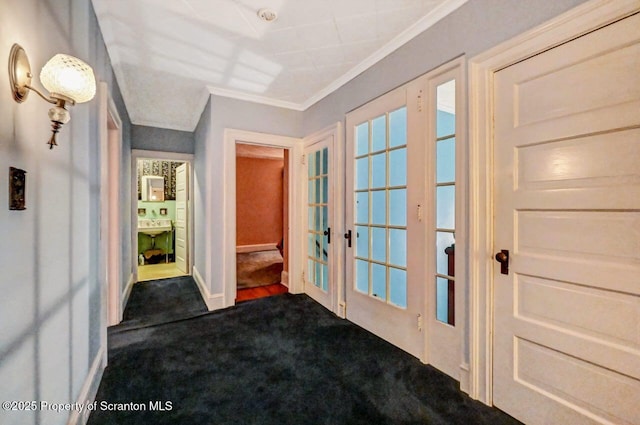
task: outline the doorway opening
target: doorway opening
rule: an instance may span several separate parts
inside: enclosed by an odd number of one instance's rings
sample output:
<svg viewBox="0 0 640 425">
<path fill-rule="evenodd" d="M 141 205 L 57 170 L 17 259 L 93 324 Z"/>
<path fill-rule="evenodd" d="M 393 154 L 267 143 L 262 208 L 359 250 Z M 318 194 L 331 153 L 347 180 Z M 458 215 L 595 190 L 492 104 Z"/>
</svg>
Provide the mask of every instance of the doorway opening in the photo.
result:
<svg viewBox="0 0 640 425">
<path fill-rule="evenodd" d="M 190 159 L 163 154 L 155 157 L 151 152 L 146 155 L 137 154 L 134 158 L 134 168 L 133 188 L 136 223 L 133 236 L 135 249 L 133 253 L 137 268 L 137 278 L 138 282 L 190 275 L 190 219 L 191 215 L 189 206 L 190 194 Z"/>
<path fill-rule="evenodd" d="M 237 301 L 244 301 L 287 292 L 288 274 L 288 255 L 289 247 L 287 231 L 288 223 L 288 194 L 289 190 L 288 151 L 283 148 L 253 145 L 237 142 L 236 147 L 236 269 Z"/>
</svg>

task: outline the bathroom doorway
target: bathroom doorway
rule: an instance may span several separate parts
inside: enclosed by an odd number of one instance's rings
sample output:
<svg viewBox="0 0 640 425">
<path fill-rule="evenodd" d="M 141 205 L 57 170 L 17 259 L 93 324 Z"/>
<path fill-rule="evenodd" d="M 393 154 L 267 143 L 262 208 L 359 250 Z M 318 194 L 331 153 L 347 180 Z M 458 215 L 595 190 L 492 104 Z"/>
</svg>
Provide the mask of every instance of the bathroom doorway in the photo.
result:
<svg viewBox="0 0 640 425">
<path fill-rule="evenodd" d="M 236 148 L 236 242 L 237 302 L 287 292 L 288 274 L 288 197 L 288 149 L 237 143 Z"/>
<path fill-rule="evenodd" d="M 135 259 L 137 266 L 137 282 L 177 277 L 191 274 L 191 209 L 190 205 L 191 179 L 191 159 L 187 155 L 156 152 L 134 151 L 133 159 L 134 163 L 133 190 L 135 197 L 133 204 L 135 221 L 133 241 Z"/>
</svg>

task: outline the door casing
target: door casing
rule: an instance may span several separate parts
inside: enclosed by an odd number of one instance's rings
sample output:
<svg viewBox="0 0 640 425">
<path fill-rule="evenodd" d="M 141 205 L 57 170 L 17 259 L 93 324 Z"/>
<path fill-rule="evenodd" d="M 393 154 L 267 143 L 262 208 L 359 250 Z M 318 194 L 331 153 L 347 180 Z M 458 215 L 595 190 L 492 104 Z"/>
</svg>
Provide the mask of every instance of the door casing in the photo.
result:
<svg viewBox="0 0 640 425">
<path fill-rule="evenodd" d="M 493 405 L 493 343 L 492 339 L 493 327 L 493 207 L 493 121 L 495 106 L 493 102 L 493 74 L 504 68 L 637 12 L 638 8 L 637 0 L 610 1 L 606 0 L 592 0 L 569 11 L 542 25 L 520 35 L 471 59 L 469 63 L 469 102 L 470 106 L 469 127 L 469 164 L 470 168 L 469 201 L 470 208 L 469 221 L 469 334 L 468 344 L 470 349 L 469 380 L 469 395 L 489 405 Z"/>
</svg>

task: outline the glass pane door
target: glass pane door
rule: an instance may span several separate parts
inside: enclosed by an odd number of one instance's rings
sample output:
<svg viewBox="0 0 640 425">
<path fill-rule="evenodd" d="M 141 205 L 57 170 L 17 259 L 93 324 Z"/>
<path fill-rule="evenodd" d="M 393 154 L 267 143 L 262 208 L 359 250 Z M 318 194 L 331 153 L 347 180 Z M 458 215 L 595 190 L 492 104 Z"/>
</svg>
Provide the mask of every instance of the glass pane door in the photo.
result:
<svg viewBox="0 0 640 425">
<path fill-rule="evenodd" d="M 306 282 L 311 284 L 325 292 L 329 289 L 329 248 L 330 234 L 329 211 L 329 150 L 327 146 L 318 150 L 308 152 L 307 163 L 308 170 L 307 183 L 308 190 L 307 201 L 307 214 L 308 218 L 307 235 L 307 264 L 305 272 Z"/>
<path fill-rule="evenodd" d="M 354 280 L 355 290 L 398 308 L 407 308 L 407 225 L 406 208 L 407 186 L 407 112 L 405 106 L 357 125 L 355 131 L 355 175 L 353 192 L 355 237 Z"/>
</svg>

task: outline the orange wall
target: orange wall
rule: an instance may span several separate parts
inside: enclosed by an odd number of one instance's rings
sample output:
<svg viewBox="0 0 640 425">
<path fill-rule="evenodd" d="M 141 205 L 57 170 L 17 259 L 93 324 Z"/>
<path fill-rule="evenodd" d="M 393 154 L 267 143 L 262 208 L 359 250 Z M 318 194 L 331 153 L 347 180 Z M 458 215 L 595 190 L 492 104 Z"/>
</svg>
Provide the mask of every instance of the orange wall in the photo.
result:
<svg viewBox="0 0 640 425">
<path fill-rule="evenodd" d="M 283 234 L 283 175 L 284 161 L 280 159 L 271 159 L 236 157 L 236 200 L 237 246 L 271 243 L 275 244 L 281 241 Z"/>
</svg>

